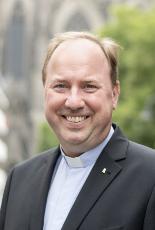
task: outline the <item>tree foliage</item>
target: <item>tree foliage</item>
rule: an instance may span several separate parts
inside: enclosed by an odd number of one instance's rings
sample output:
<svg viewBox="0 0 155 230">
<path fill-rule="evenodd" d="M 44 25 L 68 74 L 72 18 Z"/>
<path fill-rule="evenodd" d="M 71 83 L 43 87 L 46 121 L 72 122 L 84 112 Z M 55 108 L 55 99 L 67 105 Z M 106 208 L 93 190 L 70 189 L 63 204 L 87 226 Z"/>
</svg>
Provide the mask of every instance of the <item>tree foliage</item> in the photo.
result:
<svg viewBox="0 0 155 230">
<path fill-rule="evenodd" d="M 59 143 L 57 138 L 53 131 L 48 125 L 46 122 L 44 122 L 40 124 L 38 130 L 38 142 L 37 151 L 40 152 L 41 152 L 48 149 L 58 145 Z"/>
<path fill-rule="evenodd" d="M 119 75 L 121 83 L 121 94 L 118 108 L 114 115 L 114 119 L 124 130 L 130 138 L 136 141 L 155 148 L 155 9 L 148 10 L 140 9 L 127 6 L 119 6 L 112 9 L 112 18 L 99 32 L 100 37 L 111 37 L 119 43 L 123 48 L 120 53 L 120 60 Z"/>
</svg>

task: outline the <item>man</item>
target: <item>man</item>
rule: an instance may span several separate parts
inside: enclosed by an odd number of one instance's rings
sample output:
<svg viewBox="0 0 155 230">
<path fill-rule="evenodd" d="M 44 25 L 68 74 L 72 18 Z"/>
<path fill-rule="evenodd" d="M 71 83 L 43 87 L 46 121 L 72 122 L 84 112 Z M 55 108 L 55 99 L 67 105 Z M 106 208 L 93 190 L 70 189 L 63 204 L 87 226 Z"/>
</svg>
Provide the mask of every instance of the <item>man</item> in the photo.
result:
<svg viewBox="0 0 155 230">
<path fill-rule="evenodd" d="M 3 202 L 1 211 L 0 230 L 88 230 L 118 230 L 122 229 L 129 230 L 155 230 L 155 152 L 151 149 L 141 145 L 132 142 L 127 139 L 116 125 L 112 123 L 112 112 L 116 107 L 120 91 L 120 87 L 117 74 L 117 53 L 118 45 L 114 42 L 108 39 L 100 41 L 94 36 L 90 34 L 81 32 L 68 32 L 57 36 L 51 42 L 49 46 L 43 69 L 43 80 L 45 92 L 45 112 L 48 122 L 55 132 L 60 142 L 60 146 L 56 149 L 52 149 L 14 168 L 9 176 L 4 194 Z"/>
</svg>

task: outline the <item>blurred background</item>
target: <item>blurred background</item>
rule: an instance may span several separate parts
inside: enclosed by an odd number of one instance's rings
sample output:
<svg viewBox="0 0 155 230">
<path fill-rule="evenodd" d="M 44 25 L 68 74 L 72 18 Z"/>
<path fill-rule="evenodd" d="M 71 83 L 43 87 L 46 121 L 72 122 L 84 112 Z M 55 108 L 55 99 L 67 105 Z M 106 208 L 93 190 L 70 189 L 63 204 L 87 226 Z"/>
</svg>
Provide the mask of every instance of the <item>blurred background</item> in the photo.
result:
<svg viewBox="0 0 155 230">
<path fill-rule="evenodd" d="M 123 47 L 120 53 L 120 68 L 119 73 L 122 87 L 120 100 L 118 108 L 114 115 L 114 121 L 118 123 L 130 139 L 149 146 L 155 149 L 155 0 L 48 0 L 0 0 L 0 97 L 0 203 L 8 172 L 14 165 L 27 159 L 46 149 L 58 144 L 57 140 L 45 121 L 43 110 L 43 88 L 41 78 L 41 71 L 48 43 L 55 33 L 73 30 L 76 31 L 89 31 L 102 37 L 111 37 L 117 41 Z"/>
</svg>

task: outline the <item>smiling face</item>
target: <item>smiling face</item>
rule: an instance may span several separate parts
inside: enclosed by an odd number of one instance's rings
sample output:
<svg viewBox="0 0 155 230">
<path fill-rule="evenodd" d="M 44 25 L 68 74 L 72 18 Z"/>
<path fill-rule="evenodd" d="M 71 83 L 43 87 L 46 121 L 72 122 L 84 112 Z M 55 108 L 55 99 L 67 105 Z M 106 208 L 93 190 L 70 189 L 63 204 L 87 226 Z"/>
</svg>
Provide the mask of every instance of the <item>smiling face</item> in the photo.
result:
<svg viewBox="0 0 155 230">
<path fill-rule="evenodd" d="M 66 155 L 73 156 L 77 156 L 101 143 L 107 135 L 110 129 L 112 121 L 112 111 L 116 108 L 119 92 L 119 84 L 113 86 L 111 81 L 109 65 L 103 52 L 99 46 L 93 42 L 87 39 L 77 39 L 75 40 L 65 41 L 57 47 L 49 61 L 46 72 L 45 91 L 45 115 L 50 125 L 55 132 L 61 144 Z"/>
</svg>

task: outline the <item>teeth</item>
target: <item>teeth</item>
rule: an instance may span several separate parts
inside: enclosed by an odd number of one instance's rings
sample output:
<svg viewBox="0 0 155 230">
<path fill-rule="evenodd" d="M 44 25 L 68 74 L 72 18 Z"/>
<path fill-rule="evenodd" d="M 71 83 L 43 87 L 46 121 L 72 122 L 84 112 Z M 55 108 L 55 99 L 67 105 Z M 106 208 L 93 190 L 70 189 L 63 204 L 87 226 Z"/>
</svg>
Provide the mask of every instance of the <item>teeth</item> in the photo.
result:
<svg viewBox="0 0 155 230">
<path fill-rule="evenodd" d="M 66 118 L 68 121 L 77 123 L 82 121 L 86 119 L 86 116 L 78 116 L 80 117 L 76 116 L 76 117 L 67 116 Z"/>
</svg>

